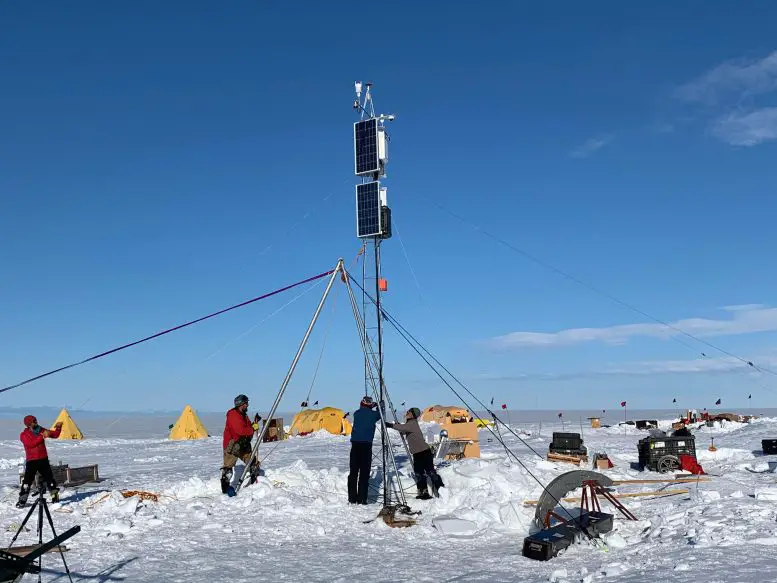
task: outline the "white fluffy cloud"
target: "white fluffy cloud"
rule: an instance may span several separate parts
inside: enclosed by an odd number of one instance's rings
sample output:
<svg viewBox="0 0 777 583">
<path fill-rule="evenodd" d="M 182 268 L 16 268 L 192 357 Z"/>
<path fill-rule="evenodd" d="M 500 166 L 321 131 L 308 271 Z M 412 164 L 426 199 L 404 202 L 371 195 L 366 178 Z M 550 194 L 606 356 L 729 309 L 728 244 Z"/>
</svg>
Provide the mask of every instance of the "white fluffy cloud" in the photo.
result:
<svg viewBox="0 0 777 583">
<path fill-rule="evenodd" d="M 488 341 L 491 348 L 506 349 L 526 347 L 554 347 L 575 345 L 590 342 L 603 342 L 611 344 L 621 344 L 635 337 L 668 338 L 674 336 L 681 336 L 683 332 L 699 337 L 708 337 L 777 331 L 777 308 L 770 308 L 757 304 L 726 306 L 723 309 L 731 314 L 731 318 L 721 319 L 690 318 L 668 323 L 671 327 L 657 323 L 638 323 L 596 328 L 575 328 L 562 330 L 555 332 L 541 332 L 519 331 L 496 337 Z"/>
</svg>

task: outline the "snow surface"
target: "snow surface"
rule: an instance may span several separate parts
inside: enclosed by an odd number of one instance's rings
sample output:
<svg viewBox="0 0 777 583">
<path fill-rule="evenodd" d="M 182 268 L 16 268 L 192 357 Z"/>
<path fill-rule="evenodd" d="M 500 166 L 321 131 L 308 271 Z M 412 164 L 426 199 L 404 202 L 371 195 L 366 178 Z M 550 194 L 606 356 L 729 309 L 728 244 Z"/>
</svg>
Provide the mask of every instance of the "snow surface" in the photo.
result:
<svg viewBox="0 0 777 583">
<path fill-rule="evenodd" d="M 698 457 L 712 481 L 664 486 L 668 489 L 688 488 L 688 495 L 624 500 L 640 520 L 630 523 L 603 503 L 616 517 L 614 530 L 602 539 L 607 546 L 576 545 L 548 563 L 522 558 L 522 539 L 531 531 L 534 507 L 524 506 L 524 500 L 539 498 L 541 487 L 517 462 L 511 462 L 487 430 L 480 431 L 483 458 L 440 464 L 439 471 L 446 485 L 439 499 L 418 502 L 404 455 L 399 455 L 410 506 L 422 512 L 415 527 L 393 529 L 376 519 L 379 504 L 355 507 L 347 504 L 348 438 L 321 433 L 262 446 L 264 477 L 232 499 L 220 494 L 221 437 L 183 443 L 148 437 L 89 438 L 81 442 L 49 442 L 50 459 L 75 466 L 98 463 L 103 483 L 63 490 L 61 503 L 50 506 L 58 533 L 78 523 L 83 530 L 67 542 L 66 558 L 76 580 L 152 582 L 283 581 L 462 581 L 591 582 L 599 581 L 746 582 L 777 581 L 777 477 L 768 464 L 777 457 L 760 455 L 761 439 L 777 437 L 777 418 L 765 418 L 748 424 L 728 423 L 696 431 Z M 604 472 L 614 479 L 661 477 L 629 467 L 637 458 L 636 441 L 647 434 L 629 426 L 585 430 L 584 438 L 590 454 L 606 450 L 616 467 Z M 14 508 L 23 453 L 17 439 L 0 440 L 0 525 L 8 543 L 27 512 Z M 575 466 L 547 462 L 529 449 L 546 454 L 551 433 L 562 426 L 521 424 L 526 446 L 510 435 L 506 440 L 529 470 L 544 483 Z M 148 491 L 161 495 L 158 502 L 121 496 L 120 490 Z M 58 554 L 43 558 L 50 580 L 63 569 Z M 621 493 L 661 489 L 661 483 L 619 486 Z M 36 543 L 35 517 L 16 544 Z M 374 499 L 382 479 L 374 472 Z M 714 436 L 716 452 L 706 450 Z M 434 425 L 425 425 L 427 435 L 434 432 Z"/>
</svg>

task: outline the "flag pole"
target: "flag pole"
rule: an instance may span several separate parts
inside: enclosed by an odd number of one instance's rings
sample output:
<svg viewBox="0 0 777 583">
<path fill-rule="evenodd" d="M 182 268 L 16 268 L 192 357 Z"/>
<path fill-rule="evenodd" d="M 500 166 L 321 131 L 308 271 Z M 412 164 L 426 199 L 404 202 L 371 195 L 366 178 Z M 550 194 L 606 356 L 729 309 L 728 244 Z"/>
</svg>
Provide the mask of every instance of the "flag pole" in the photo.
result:
<svg viewBox="0 0 777 583">
<path fill-rule="evenodd" d="M 621 405 L 624 409 L 624 433 L 626 433 L 627 421 L 627 402 L 622 400 Z"/>
</svg>

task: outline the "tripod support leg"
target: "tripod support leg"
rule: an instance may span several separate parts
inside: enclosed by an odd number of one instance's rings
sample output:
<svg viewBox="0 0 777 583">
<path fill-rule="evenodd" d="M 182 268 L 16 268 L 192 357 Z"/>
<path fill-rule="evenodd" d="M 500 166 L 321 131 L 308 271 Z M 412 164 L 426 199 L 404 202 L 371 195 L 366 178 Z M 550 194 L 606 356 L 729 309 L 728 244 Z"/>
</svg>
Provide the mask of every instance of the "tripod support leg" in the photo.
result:
<svg viewBox="0 0 777 583">
<path fill-rule="evenodd" d="M 42 544 L 42 524 L 43 522 L 42 517 L 44 510 L 54 537 L 57 536 L 54 525 L 53 520 L 45 500 L 40 499 L 41 505 L 40 516 L 39 520 L 40 544 Z M 63 552 L 61 546 L 58 545 L 57 547 L 69 580 L 72 583 L 72 578 Z"/>
<path fill-rule="evenodd" d="M 13 547 L 13 546 L 17 539 L 19 535 L 24 529 L 25 526 L 31 517 L 38 503 L 37 498 L 31 507 L 11 541 L 8 547 Z"/>
</svg>

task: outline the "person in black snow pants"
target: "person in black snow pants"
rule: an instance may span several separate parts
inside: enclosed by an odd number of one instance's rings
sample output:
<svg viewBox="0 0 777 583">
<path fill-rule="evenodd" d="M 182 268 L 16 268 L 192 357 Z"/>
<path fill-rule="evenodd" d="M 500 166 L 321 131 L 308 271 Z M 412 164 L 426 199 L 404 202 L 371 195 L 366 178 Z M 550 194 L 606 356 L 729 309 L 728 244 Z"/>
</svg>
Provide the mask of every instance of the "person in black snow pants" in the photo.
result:
<svg viewBox="0 0 777 583">
<path fill-rule="evenodd" d="M 414 407 L 406 411 L 406 423 L 386 423 L 387 427 L 392 428 L 406 437 L 408 447 L 413 458 L 413 469 L 416 476 L 416 481 L 418 492 L 417 499 L 430 499 L 427 483 L 427 476 L 432 487 L 432 491 L 435 497 L 439 497 L 438 489 L 444 486 L 443 481 L 436 471 L 431 449 L 425 440 L 418 422 L 418 418 L 421 413 L 419 409 Z"/>
<path fill-rule="evenodd" d="M 369 481 L 372 458 L 372 446 L 374 437 L 375 425 L 380 419 L 380 413 L 376 410 L 378 405 L 371 397 L 365 395 L 360 404 L 360 408 L 354 412 L 351 435 L 350 470 L 348 477 L 348 497 L 349 503 L 360 504 L 367 504 Z"/>
</svg>

